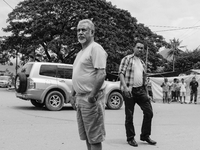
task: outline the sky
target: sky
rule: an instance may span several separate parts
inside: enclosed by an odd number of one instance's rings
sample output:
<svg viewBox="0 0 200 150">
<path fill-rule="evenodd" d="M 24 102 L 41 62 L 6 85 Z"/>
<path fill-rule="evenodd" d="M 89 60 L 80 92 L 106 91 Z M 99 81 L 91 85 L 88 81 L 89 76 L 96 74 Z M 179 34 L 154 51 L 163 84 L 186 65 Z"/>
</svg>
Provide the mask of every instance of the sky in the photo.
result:
<svg viewBox="0 0 200 150">
<path fill-rule="evenodd" d="M 181 42 L 181 46 L 183 50 L 187 49 L 191 51 L 199 47 L 200 49 L 200 42 L 199 38 L 200 34 L 200 14 L 199 7 L 200 9 L 200 4 L 199 0 L 176 0 L 178 1 L 172 0 L 105 0 L 110 2 L 118 8 L 126 10 L 131 13 L 131 16 L 137 19 L 138 23 L 144 24 L 144 26 L 149 27 L 155 34 L 162 35 L 167 42 L 171 39 L 178 39 L 183 42 Z M 9 35 L 8 33 L 4 33 L 1 29 L 7 26 L 6 21 L 8 15 L 17 4 L 24 0 L 0 0 L 0 36 Z"/>
</svg>

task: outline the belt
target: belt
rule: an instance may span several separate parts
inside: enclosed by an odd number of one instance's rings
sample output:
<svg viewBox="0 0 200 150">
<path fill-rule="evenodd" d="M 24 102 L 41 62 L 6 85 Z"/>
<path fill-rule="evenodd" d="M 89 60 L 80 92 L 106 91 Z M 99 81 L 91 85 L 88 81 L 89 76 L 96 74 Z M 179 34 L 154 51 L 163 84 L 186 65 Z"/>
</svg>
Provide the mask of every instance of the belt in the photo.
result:
<svg viewBox="0 0 200 150">
<path fill-rule="evenodd" d="M 83 96 L 88 95 L 92 92 L 87 92 L 83 93 L 77 93 L 76 96 Z M 103 89 L 102 89 L 98 91 L 97 94 L 98 96 L 98 93 L 103 92 L 105 90 Z"/>
<path fill-rule="evenodd" d="M 143 87 L 145 86 L 142 86 L 138 87 L 132 87 L 132 90 L 136 90 L 137 91 L 145 88 Z"/>
</svg>

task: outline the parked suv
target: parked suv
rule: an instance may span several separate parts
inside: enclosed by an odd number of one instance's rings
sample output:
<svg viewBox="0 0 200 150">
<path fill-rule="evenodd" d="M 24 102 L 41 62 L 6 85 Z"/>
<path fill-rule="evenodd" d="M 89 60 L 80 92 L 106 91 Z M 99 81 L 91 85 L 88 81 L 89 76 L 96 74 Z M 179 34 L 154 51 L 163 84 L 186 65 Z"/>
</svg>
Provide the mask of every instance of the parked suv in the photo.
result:
<svg viewBox="0 0 200 150">
<path fill-rule="evenodd" d="M 69 103 L 72 98 L 70 95 L 72 86 L 72 65 L 70 64 L 53 63 L 41 62 L 30 62 L 25 64 L 21 70 L 21 72 L 17 74 L 15 80 L 15 84 L 16 96 L 21 99 L 26 100 L 30 100 L 32 104 L 36 107 L 45 107 L 49 110 L 56 111 L 61 109 L 65 104 Z M 119 89 L 119 82 L 104 81 L 107 83 L 106 90 L 106 105 L 111 109 L 121 109 L 123 102 L 123 98 Z"/>
</svg>

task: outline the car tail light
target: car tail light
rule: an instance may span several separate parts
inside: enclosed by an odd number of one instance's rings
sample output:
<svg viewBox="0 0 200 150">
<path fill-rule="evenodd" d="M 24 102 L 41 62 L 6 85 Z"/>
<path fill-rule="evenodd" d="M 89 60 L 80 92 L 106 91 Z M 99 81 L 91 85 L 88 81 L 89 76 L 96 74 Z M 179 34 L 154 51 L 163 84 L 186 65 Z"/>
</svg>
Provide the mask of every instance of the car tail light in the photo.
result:
<svg viewBox="0 0 200 150">
<path fill-rule="evenodd" d="M 33 80 L 29 78 L 29 83 L 28 88 L 31 89 L 35 89 L 36 85 L 34 81 Z"/>
</svg>

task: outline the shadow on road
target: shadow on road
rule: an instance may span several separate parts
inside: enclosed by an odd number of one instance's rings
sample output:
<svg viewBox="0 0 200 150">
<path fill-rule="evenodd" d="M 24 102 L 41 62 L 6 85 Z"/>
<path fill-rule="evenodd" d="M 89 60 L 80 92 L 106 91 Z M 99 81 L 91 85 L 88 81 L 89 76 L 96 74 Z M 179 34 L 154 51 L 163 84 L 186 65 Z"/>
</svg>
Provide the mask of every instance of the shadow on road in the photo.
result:
<svg viewBox="0 0 200 150">
<path fill-rule="evenodd" d="M 44 107 L 41 108 L 32 106 L 13 106 L 12 108 L 20 110 L 25 110 L 30 111 L 34 110 L 35 111 L 50 111 Z M 69 106 L 65 106 L 59 111 L 66 111 L 64 110 L 69 111 L 76 111 L 72 108 L 74 107 Z"/>
</svg>

